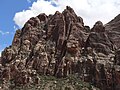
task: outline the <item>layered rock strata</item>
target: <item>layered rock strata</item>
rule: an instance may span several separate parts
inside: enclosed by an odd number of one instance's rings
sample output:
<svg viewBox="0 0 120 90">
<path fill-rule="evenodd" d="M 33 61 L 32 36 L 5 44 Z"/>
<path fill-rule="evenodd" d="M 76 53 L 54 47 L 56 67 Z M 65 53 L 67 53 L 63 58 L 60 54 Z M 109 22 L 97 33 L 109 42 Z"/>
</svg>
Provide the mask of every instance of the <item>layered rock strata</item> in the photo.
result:
<svg viewBox="0 0 120 90">
<path fill-rule="evenodd" d="M 84 26 L 84 23 L 82 18 L 76 15 L 74 11 L 71 7 L 67 6 L 65 10 L 62 13 L 58 11 L 56 11 L 54 15 L 50 15 L 48 17 L 47 15 L 43 13 L 35 17 L 30 18 L 25 24 L 23 28 L 21 30 L 17 30 L 16 32 L 11 46 L 5 48 L 3 52 L 2 52 L 0 68 L 0 77 L 1 81 L 5 82 L 5 84 L 10 81 L 11 81 L 16 85 L 24 85 L 28 83 L 39 83 L 40 78 L 37 76 L 42 75 L 48 75 L 54 76 L 58 78 L 66 77 L 72 74 L 76 76 L 82 80 L 85 81 L 92 83 L 94 86 L 98 87 L 103 90 L 109 90 L 113 89 L 116 90 L 119 88 L 120 82 L 119 77 L 120 79 L 119 66 L 120 63 L 119 58 L 119 40 L 120 42 L 119 35 L 119 24 L 118 24 L 120 20 L 115 21 L 119 16 L 104 26 L 101 21 L 97 21 L 91 30 L 88 26 Z M 114 34 L 117 33 L 116 35 Z"/>
</svg>

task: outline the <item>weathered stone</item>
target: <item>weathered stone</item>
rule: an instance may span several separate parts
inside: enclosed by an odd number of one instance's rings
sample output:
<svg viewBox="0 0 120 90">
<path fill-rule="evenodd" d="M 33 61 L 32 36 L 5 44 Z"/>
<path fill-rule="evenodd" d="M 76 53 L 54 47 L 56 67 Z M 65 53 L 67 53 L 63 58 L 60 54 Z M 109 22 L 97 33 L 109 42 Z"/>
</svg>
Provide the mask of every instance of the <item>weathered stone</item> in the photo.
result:
<svg viewBox="0 0 120 90">
<path fill-rule="evenodd" d="M 15 85 L 26 86 L 24 85 L 35 84 L 39 84 L 40 80 L 39 75 L 52 75 L 59 78 L 64 77 L 66 77 L 72 74 L 76 76 L 82 80 L 89 82 L 103 90 L 109 90 L 114 88 L 118 88 L 118 87 L 120 83 L 120 79 L 119 81 L 120 75 L 119 73 L 120 69 L 119 65 L 120 63 L 119 50 L 114 53 L 116 49 L 118 49 L 120 44 L 119 43 L 119 16 L 118 16 L 113 20 L 106 25 L 104 26 L 102 22 L 100 21 L 96 22 L 93 28 L 91 30 L 89 26 L 84 26 L 84 24 L 83 19 L 79 16 L 77 16 L 73 9 L 71 7 L 67 6 L 65 10 L 62 13 L 58 11 L 56 11 L 54 15 L 51 15 L 47 16 L 47 15 L 43 13 L 38 15 L 37 17 L 33 17 L 29 19 L 21 30 L 17 30 L 13 40 L 12 45 L 4 49 L 1 56 L 0 61 L 1 66 L 0 69 L 0 80 L 5 81 L 3 80 L 8 81 L 12 80 L 13 81 Z M 114 85 L 116 81 L 117 85 Z M 5 82 L 4 85 L 6 85 Z M 115 54 L 115 59 L 114 57 Z M 115 81 L 113 82 L 110 81 Z"/>
<path fill-rule="evenodd" d="M 102 22 L 101 21 L 97 21 L 94 26 L 91 30 L 92 32 L 96 32 L 100 33 L 101 32 L 105 32 L 105 27 L 104 27 Z"/>
<path fill-rule="evenodd" d="M 115 59 L 114 63 L 118 65 L 120 65 L 120 50 L 117 50 L 115 54 Z"/>
<path fill-rule="evenodd" d="M 2 53 L 1 61 L 3 65 L 6 63 L 8 63 L 12 61 L 15 57 L 16 53 L 15 52 L 12 48 L 11 46 L 9 47 L 7 47 Z"/>
<path fill-rule="evenodd" d="M 120 25 L 120 14 L 118 15 L 112 20 L 106 24 L 105 23 L 105 28 L 106 32 L 108 35 L 108 36 L 113 44 L 114 44 L 114 48 L 117 49 L 119 49 L 120 47 L 120 29 L 119 31 Z"/>
<path fill-rule="evenodd" d="M 105 32 L 105 28 L 102 23 L 103 22 L 97 21 L 99 22 L 96 22 L 94 26 L 91 31 L 92 31 L 88 37 L 87 41 L 86 42 L 85 47 L 87 50 L 87 47 L 92 47 L 93 48 L 98 52 L 105 53 L 103 54 L 108 54 L 112 51 L 110 50 L 113 50 L 113 45 L 109 39 L 106 33 Z"/>
</svg>

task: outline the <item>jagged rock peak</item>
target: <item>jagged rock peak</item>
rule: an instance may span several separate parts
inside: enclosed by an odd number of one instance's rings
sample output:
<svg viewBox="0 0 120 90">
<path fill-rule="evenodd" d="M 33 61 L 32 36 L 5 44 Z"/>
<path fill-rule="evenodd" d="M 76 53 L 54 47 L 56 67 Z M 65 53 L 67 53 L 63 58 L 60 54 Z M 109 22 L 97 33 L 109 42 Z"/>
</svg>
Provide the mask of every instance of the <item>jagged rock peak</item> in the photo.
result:
<svg viewBox="0 0 120 90">
<path fill-rule="evenodd" d="M 74 10 L 69 6 L 66 6 L 66 11 L 67 9 L 70 13 L 75 14 Z"/>
<path fill-rule="evenodd" d="M 103 23 L 101 21 L 97 21 L 94 26 L 98 26 L 96 27 L 102 26 L 103 28 Z"/>
<path fill-rule="evenodd" d="M 105 28 L 102 22 L 101 21 L 97 21 L 91 31 L 96 32 L 105 32 Z"/>
<path fill-rule="evenodd" d="M 97 21 L 91 30 L 91 32 L 88 37 L 86 41 L 85 47 L 88 48 L 86 47 L 91 47 L 95 49 L 97 53 L 103 53 L 107 55 L 113 50 L 113 45 L 111 41 L 108 37 L 106 31 L 105 33 L 105 28 L 102 22 L 101 21 Z"/>
<path fill-rule="evenodd" d="M 43 58 L 50 57 L 53 57 L 50 55 L 49 54 L 52 50 L 54 55 L 53 59 L 57 59 L 56 61 L 60 59 L 62 60 L 63 57 L 66 57 L 67 53 L 73 54 L 72 53 L 79 55 L 81 49 L 84 45 L 86 37 L 83 20 L 82 18 L 77 16 L 74 11 L 71 7 L 67 6 L 65 10 L 61 13 L 58 11 L 56 11 L 54 15 L 51 15 L 47 16 L 47 15 L 43 13 L 38 15 L 37 17 L 33 17 L 29 19 L 21 30 L 17 30 L 12 43 L 11 47 L 6 48 L 3 52 L 2 55 L 2 60 L 3 64 L 9 63 L 12 61 L 16 61 L 17 59 L 22 60 L 23 60 L 27 63 L 26 64 L 31 60 L 32 61 L 34 61 L 34 59 L 39 60 L 36 58 L 40 58 L 41 56 L 40 51 L 35 51 L 38 49 L 43 50 L 45 54 L 46 57 Z M 41 61 L 42 62 L 47 61 L 45 60 Z M 51 61 L 52 58 L 50 58 Z"/>
<path fill-rule="evenodd" d="M 92 83 L 96 86 L 97 86 L 103 90 L 108 90 L 113 88 L 110 86 L 114 84 L 112 82 L 108 82 L 108 81 L 112 81 L 113 77 L 111 68 L 110 66 L 114 66 L 114 52 L 113 54 L 114 48 L 113 49 L 114 41 L 116 45 L 120 46 L 118 42 L 120 42 L 119 32 L 117 32 L 119 25 L 120 25 L 118 22 L 114 22 L 114 26 L 111 28 L 110 22 L 108 25 L 106 30 L 101 21 L 97 21 L 92 29 L 90 30 L 89 26 L 84 26 L 84 24 L 83 19 L 79 16 L 77 16 L 73 9 L 71 7 L 67 6 L 65 10 L 61 13 L 57 10 L 54 15 L 47 15 L 43 13 L 29 19 L 21 30 L 17 30 L 14 37 L 12 44 L 12 45 L 4 49 L 4 50 L 1 57 L 0 63 L 2 63 L 2 69 L 0 66 L 0 80 L 1 78 L 3 83 L 5 79 L 7 81 L 9 86 L 9 81 L 13 81 L 12 83 L 16 85 L 27 85 L 27 83 L 32 84 L 35 84 L 39 82 L 39 80 L 38 76 L 41 75 L 49 75 L 61 78 L 62 77 L 66 77 L 73 74 L 74 75 L 78 77 L 82 80 Z M 118 66 L 120 63 L 119 57 L 120 58 L 119 52 L 116 52 L 116 56 L 115 61 L 116 59 Z M 120 76 L 119 72 L 115 71 L 115 68 L 113 67 L 116 74 L 117 75 L 115 79 L 119 79 Z M 112 32 L 114 38 L 112 38 L 109 36 Z M 112 30 L 116 32 L 117 36 L 113 34 Z M 107 33 L 108 29 L 112 29 L 108 32 Z M 117 84 L 120 81 L 116 81 Z M 111 65 L 108 65 L 108 61 L 109 63 Z M 30 80 L 32 80 L 32 83 L 31 82 Z M 120 89 L 115 89 L 118 90 Z"/>
</svg>

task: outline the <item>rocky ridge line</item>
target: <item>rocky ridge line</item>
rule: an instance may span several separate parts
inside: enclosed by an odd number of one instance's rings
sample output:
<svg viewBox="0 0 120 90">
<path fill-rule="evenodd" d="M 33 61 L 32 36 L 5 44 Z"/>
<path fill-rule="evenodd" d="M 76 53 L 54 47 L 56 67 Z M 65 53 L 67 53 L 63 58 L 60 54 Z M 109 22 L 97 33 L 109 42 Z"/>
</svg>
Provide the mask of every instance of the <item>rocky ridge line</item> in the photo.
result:
<svg viewBox="0 0 120 90">
<path fill-rule="evenodd" d="M 8 81 L 12 80 L 16 85 L 24 85 L 32 80 L 34 83 L 38 83 L 39 81 L 38 75 L 47 75 L 54 76 L 58 78 L 66 77 L 72 74 L 77 76 L 78 77 L 82 80 L 93 84 L 95 86 L 103 90 L 110 90 L 115 88 L 119 88 L 118 86 L 120 85 L 119 80 L 120 75 L 119 70 L 119 44 L 117 43 L 113 43 L 114 41 L 116 42 L 120 40 L 111 38 L 110 33 L 113 29 L 109 31 L 110 23 L 109 23 L 105 26 L 103 25 L 101 21 L 96 22 L 92 29 L 89 28 L 89 26 L 84 26 L 84 23 L 82 18 L 76 15 L 74 11 L 71 7 L 67 6 L 65 10 L 61 13 L 57 10 L 54 15 L 50 15 L 48 16 L 44 13 L 37 16 L 38 17 L 33 17 L 29 19 L 21 30 L 17 30 L 16 32 L 11 46 L 5 48 L 3 52 L 2 51 L 1 62 L 1 76 L 0 76 L 2 81 Z M 119 83 L 115 86 L 114 84 L 115 82 Z M 118 50 L 117 52 L 115 51 Z"/>
</svg>

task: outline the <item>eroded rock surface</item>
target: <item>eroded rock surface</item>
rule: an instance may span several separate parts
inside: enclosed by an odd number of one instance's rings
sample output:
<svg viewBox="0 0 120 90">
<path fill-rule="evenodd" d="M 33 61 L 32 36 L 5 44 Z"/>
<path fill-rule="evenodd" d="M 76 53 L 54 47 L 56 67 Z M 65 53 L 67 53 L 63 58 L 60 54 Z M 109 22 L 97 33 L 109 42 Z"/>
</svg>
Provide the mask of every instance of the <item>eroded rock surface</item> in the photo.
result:
<svg viewBox="0 0 120 90">
<path fill-rule="evenodd" d="M 113 45 L 109 38 L 108 37 L 106 32 L 105 31 L 105 27 L 104 27 L 102 22 L 101 21 L 97 21 L 99 22 L 96 22 L 94 26 L 91 30 L 90 36 L 89 34 L 87 41 L 86 42 L 85 48 L 90 47 L 94 48 L 96 51 L 102 53 L 107 54 L 111 53 L 112 50 L 113 52 Z"/>
<path fill-rule="evenodd" d="M 119 15 L 115 17 L 115 18 L 105 25 L 106 33 L 107 31 L 108 36 L 114 45 L 115 48 L 118 49 L 120 48 L 120 28 L 119 30 L 120 26 L 120 13 Z"/>
<path fill-rule="evenodd" d="M 114 20 L 113 20 L 104 26 L 102 22 L 100 21 L 96 22 L 92 29 L 89 28 L 89 26 L 84 26 L 84 24 L 83 19 L 79 16 L 77 16 L 73 9 L 71 7 L 67 6 L 65 10 L 62 13 L 58 11 L 56 11 L 54 15 L 51 15 L 47 16 L 47 15 L 43 13 L 35 17 L 30 18 L 25 24 L 23 28 L 21 30 L 17 30 L 16 32 L 11 46 L 5 48 L 0 59 L 1 64 L 0 65 L 0 79 L 2 82 L 2 87 L 6 88 L 8 88 L 4 86 L 8 85 L 8 87 L 10 87 L 9 82 L 10 81 L 16 85 L 13 86 L 20 86 L 28 84 L 39 84 L 40 80 L 39 75 L 43 75 L 54 76 L 58 78 L 65 77 L 72 75 L 78 76 L 77 77 L 81 80 L 86 81 L 91 83 L 95 86 L 103 90 L 112 90 L 110 89 L 117 90 L 118 87 L 119 89 L 120 82 L 119 78 L 120 78 L 119 68 L 120 60 L 119 61 L 120 56 L 119 49 L 117 52 L 116 49 L 120 48 L 119 43 L 119 22 L 120 20 L 118 15 Z M 116 35 L 114 34 L 117 33 Z"/>
</svg>

